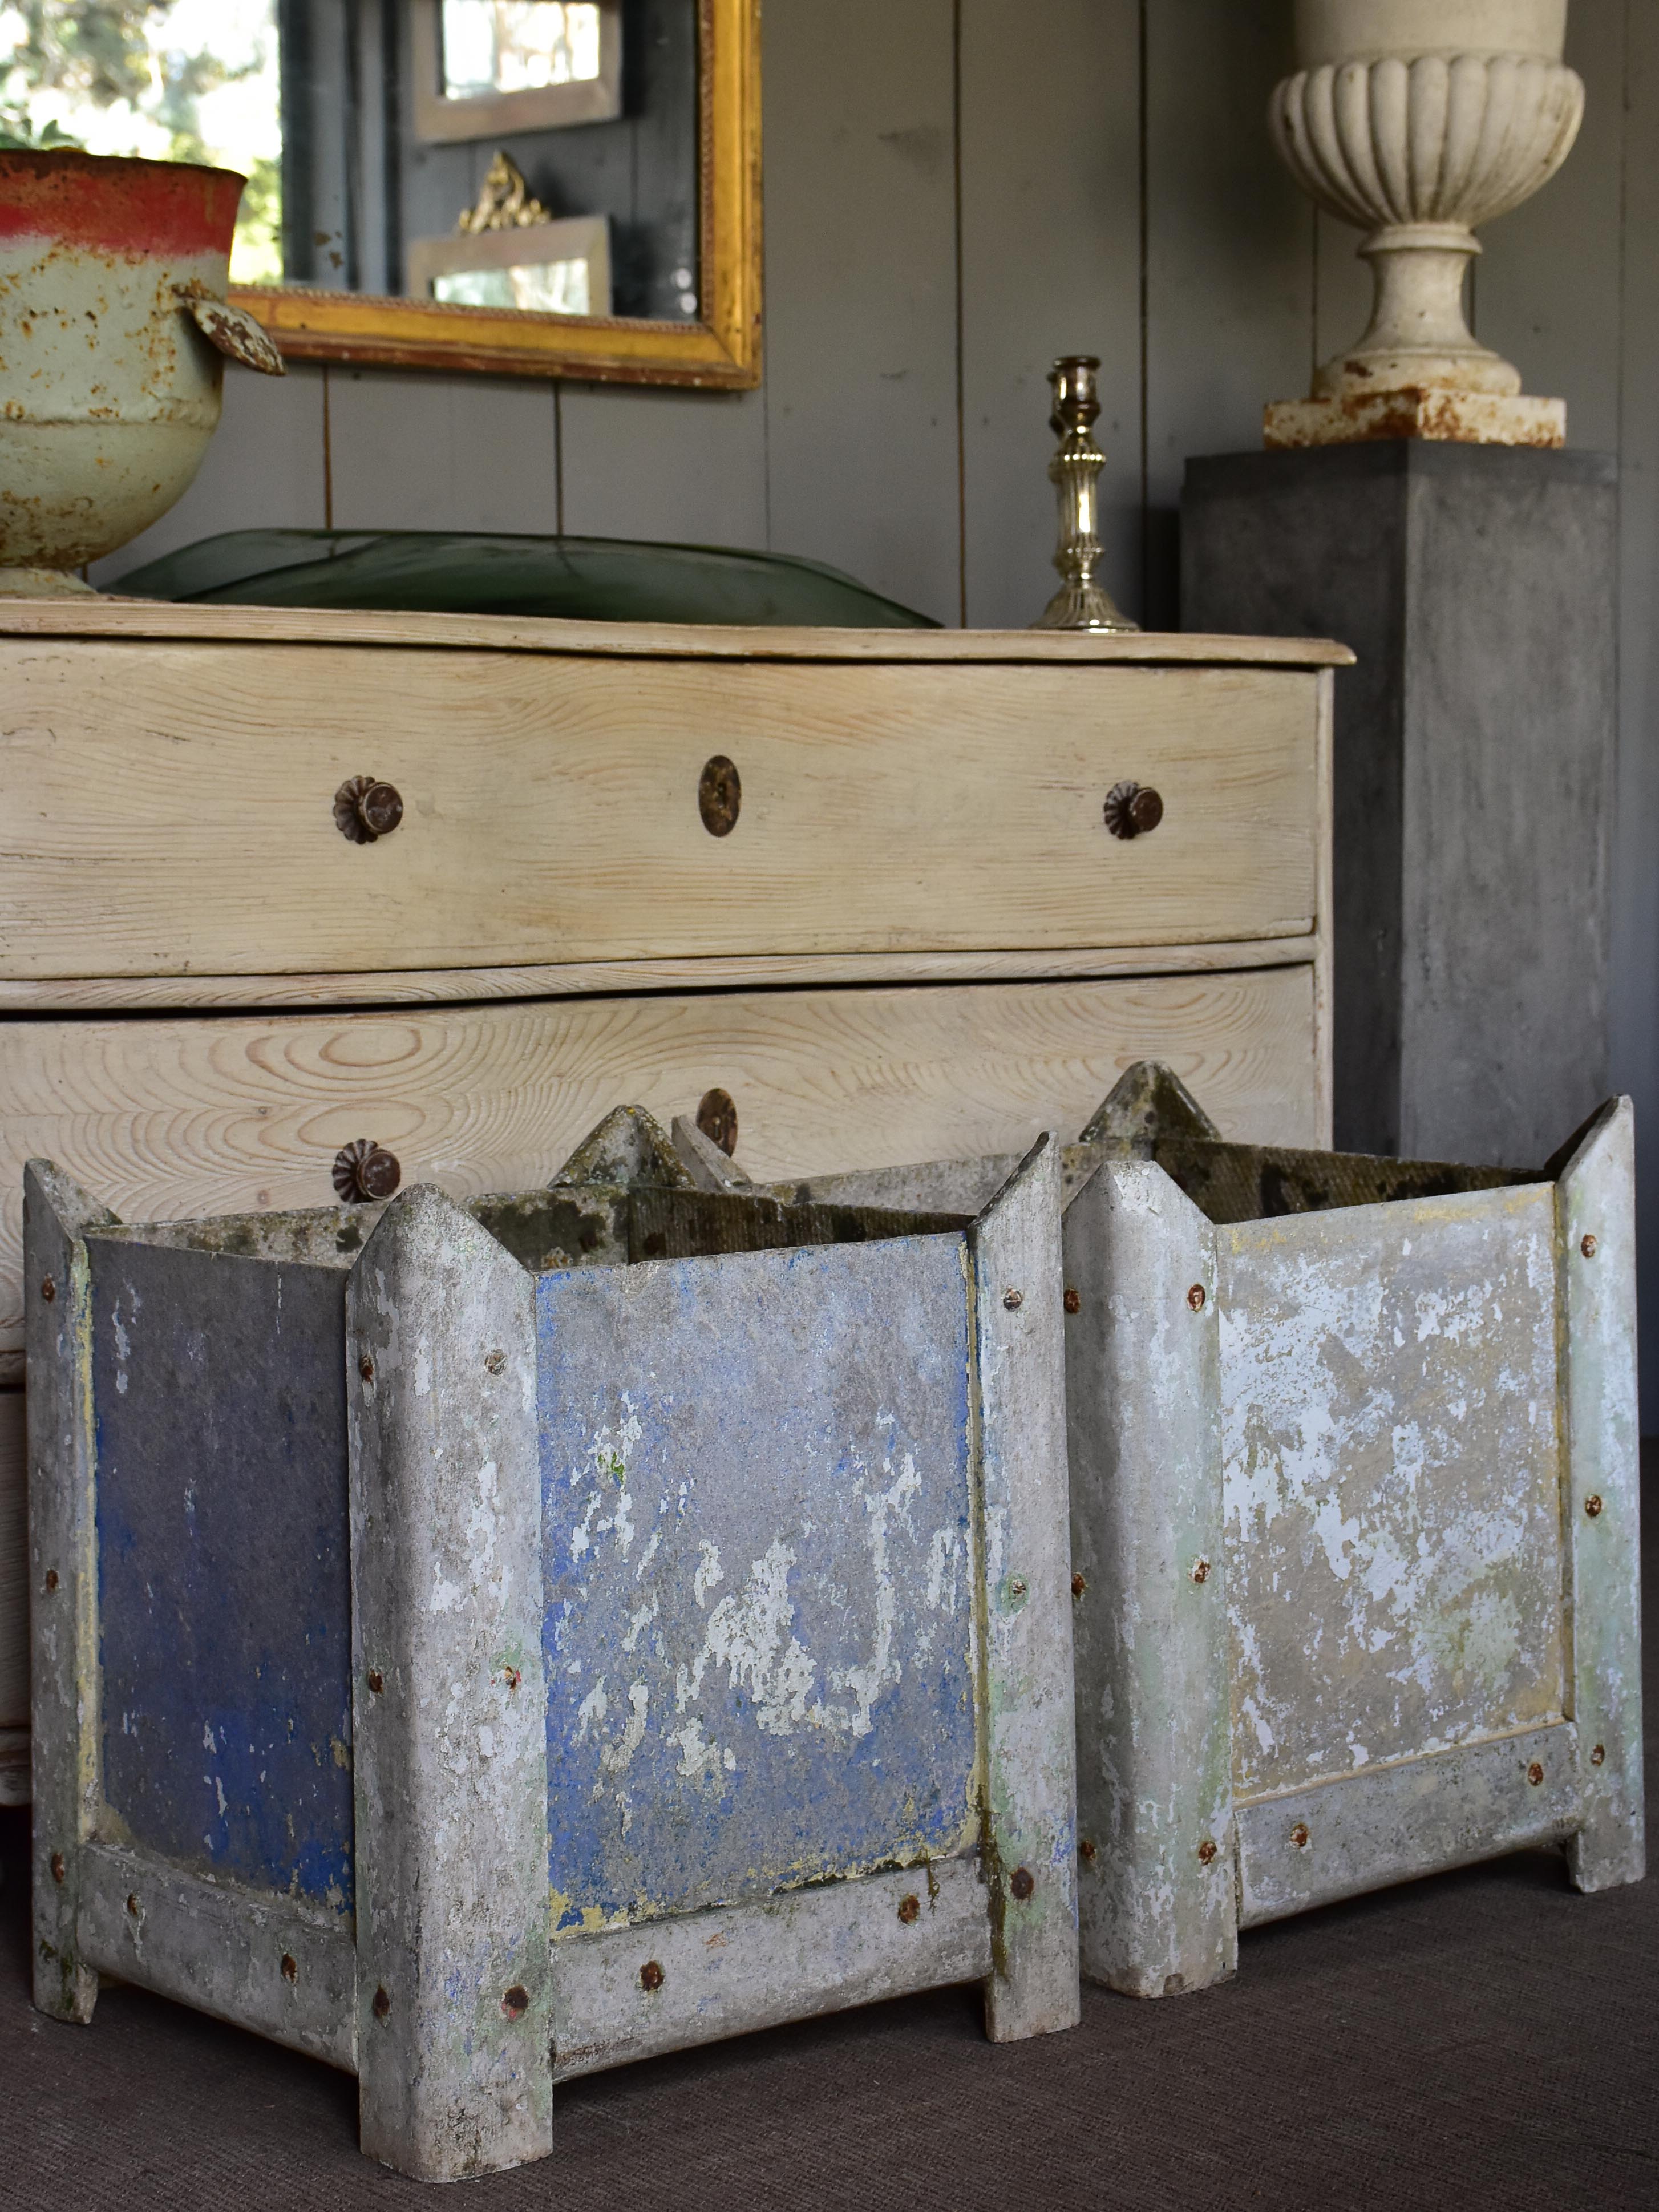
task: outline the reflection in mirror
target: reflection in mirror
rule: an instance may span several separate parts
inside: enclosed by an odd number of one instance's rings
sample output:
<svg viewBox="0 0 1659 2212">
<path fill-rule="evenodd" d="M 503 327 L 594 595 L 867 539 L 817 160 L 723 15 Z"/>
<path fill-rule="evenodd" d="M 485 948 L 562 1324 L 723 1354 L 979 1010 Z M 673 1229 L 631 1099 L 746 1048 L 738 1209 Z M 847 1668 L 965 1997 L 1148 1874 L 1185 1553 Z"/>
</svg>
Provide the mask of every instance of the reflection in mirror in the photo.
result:
<svg viewBox="0 0 1659 2212">
<path fill-rule="evenodd" d="M 76 143 L 94 152 L 218 163 L 248 176 L 231 266 L 232 282 L 424 299 L 477 308 L 692 323 L 698 318 L 698 0 L 14 0 L 0 8 L 0 130 L 25 143 Z"/>
</svg>

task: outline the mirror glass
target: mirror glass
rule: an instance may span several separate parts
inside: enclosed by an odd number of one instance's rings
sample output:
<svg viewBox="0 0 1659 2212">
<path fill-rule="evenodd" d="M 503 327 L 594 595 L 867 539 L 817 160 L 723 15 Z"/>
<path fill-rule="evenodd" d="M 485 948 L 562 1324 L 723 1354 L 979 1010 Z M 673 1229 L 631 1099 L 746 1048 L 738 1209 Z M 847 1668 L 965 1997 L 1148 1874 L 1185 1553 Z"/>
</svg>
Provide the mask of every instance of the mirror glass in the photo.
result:
<svg viewBox="0 0 1659 2212">
<path fill-rule="evenodd" d="M 16 143 L 222 164 L 248 176 L 230 269 L 233 283 L 420 300 L 465 307 L 691 325 L 700 317 L 698 0 L 14 0 L 0 8 L 0 127 Z"/>
</svg>

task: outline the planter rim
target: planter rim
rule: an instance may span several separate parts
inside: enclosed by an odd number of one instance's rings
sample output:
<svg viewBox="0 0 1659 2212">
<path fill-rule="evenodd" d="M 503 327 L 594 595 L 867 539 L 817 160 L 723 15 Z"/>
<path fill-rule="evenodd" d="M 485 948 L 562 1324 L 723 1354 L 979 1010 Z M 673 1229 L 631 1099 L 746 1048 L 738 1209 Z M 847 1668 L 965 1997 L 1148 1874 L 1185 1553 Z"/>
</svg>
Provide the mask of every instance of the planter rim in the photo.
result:
<svg viewBox="0 0 1659 2212">
<path fill-rule="evenodd" d="M 0 151 L 0 240 L 45 238 L 63 245 L 144 258 L 217 254 L 228 256 L 245 178 L 236 172 L 202 165 L 90 155 L 77 149 Z"/>
<path fill-rule="evenodd" d="M 1515 54 L 1559 63 L 1563 57 L 1567 9 L 1566 0 L 1295 0 L 1295 40 L 1297 66 L 1307 70 L 1329 64 L 1425 54 Z"/>
</svg>

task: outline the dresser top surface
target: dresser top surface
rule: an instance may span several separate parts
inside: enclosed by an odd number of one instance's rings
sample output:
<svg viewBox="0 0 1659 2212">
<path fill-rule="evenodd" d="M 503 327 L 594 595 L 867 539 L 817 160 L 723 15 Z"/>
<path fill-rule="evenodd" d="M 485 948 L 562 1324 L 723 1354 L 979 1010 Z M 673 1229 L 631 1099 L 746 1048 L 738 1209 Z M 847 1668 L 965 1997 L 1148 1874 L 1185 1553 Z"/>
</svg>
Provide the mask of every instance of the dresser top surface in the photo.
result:
<svg viewBox="0 0 1659 2212">
<path fill-rule="evenodd" d="M 511 651 L 573 655 L 824 662 L 1189 665 L 1198 664 L 1310 668 L 1350 665 L 1355 657 L 1347 647 L 1328 641 L 1168 633 L 1094 634 L 1012 630 L 924 630 L 736 627 L 587 622 L 495 616 L 328 611 L 143 601 L 98 595 L 84 598 L 0 600 L 0 637 L 304 644 Z"/>
</svg>

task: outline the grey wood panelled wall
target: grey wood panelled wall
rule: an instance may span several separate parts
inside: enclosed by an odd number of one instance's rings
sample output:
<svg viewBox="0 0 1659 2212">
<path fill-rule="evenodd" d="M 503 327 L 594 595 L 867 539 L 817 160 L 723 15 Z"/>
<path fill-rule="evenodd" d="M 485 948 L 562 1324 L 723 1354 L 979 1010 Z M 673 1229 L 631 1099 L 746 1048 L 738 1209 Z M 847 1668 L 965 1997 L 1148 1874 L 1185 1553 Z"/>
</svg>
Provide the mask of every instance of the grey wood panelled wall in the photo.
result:
<svg viewBox="0 0 1659 2212">
<path fill-rule="evenodd" d="M 232 372 L 223 428 L 195 486 L 166 520 L 97 574 L 107 585 L 143 558 L 217 530 L 261 524 L 553 530 L 767 547 L 825 560 L 948 623 L 1024 625 L 1048 596 L 1053 530 L 1043 376 L 1055 352 L 1089 349 L 1102 356 L 1109 579 L 1125 607 L 1150 625 L 1176 620 L 1176 500 L 1187 457 L 1259 445 L 1261 404 L 1304 391 L 1312 362 L 1358 332 L 1370 289 L 1348 230 L 1316 215 L 1270 153 L 1262 122 L 1268 88 L 1289 65 L 1291 0 L 769 0 L 765 21 L 766 378 L 758 392 L 727 396 L 424 375 L 297 369 L 281 385 Z M 1571 0 L 1569 55 L 1589 88 L 1584 133 L 1560 177 L 1522 210 L 1490 227 L 1474 283 L 1476 328 L 1523 368 L 1528 391 L 1567 398 L 1571 442 L 1622 457 L 1621 755 L 1615 884 L 1612 1069 L 1650 1122 L 1642 1189 L 1646 1308 L 1659 1320 L 1659 0 Z M 1646 1331 L 1645 1426 L 1659 1429 L 1659 1328 Z"/>
</svg>

